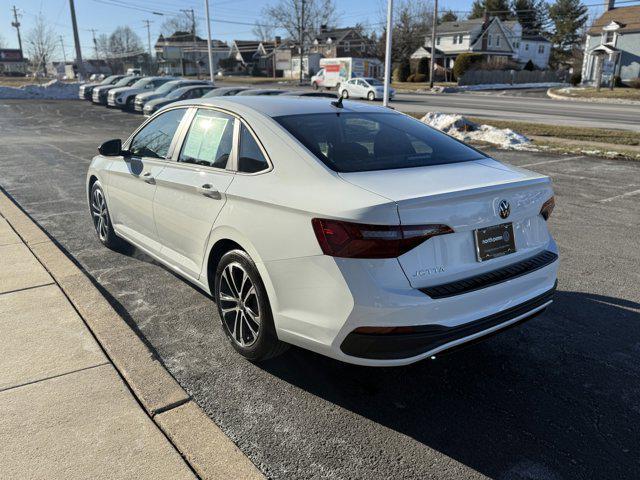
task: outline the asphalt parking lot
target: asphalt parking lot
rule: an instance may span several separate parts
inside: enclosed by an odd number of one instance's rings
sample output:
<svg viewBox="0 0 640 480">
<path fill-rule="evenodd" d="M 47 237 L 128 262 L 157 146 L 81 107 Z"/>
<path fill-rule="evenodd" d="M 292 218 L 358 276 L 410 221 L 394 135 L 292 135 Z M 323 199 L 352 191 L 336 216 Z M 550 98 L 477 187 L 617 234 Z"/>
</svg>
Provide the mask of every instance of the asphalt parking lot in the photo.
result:
<svg viewBox="0 0 640 480">
<path fill-rule="evenodd" d="M 524 152 L 493 151 L 495 158 L 550 175 L 554 179 L 557 206 L 550 222 L 562 254 L 557 299 L 544 316 L 467 349 L 407 367 L 391 369 L 372 369 L 347 365 L 296 348 L 263 365 L 255 366 L 240 358 L 226 342 L 211 299 L 140 252 L 121 255 L 103 248 L 95 237 L 85 199 L 85 172 L 98 144 L 109 138 L 125 138 L 143 118 L 77 101 L 6 101 L 0 101 L 0 185 L 86 270 L 137 335 L 141 336 L 183 387 L 266 475 L 277 479 L 308 478 L 427 479 L 631 479 L 640 478 L 640 204 L 640 163 Z"/>
</svg>

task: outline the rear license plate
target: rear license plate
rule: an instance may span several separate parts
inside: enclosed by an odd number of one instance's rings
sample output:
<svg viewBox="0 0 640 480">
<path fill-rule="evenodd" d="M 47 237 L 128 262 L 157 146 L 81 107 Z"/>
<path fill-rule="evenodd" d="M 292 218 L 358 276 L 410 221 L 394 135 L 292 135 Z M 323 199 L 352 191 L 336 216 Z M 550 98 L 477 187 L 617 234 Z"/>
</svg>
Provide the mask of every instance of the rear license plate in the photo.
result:
<svg viewBox="0 0 640 480">
<path fill-rule="evenodd" d="M 505 223 L 498 225 L 480 229 L 474 231 L 476 247 L 477 261 L 483 261 L 499 257 L 516 252 L 512 223 Z"/>
</svg>

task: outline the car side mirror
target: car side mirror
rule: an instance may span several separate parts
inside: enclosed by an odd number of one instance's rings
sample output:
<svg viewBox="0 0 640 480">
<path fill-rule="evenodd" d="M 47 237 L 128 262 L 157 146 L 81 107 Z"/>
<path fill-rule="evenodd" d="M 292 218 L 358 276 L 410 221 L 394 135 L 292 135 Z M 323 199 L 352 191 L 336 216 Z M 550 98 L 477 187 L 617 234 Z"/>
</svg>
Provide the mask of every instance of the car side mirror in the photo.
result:
<svg viewBox="0 0 640 480">
<path fill-rule="evenodd" d="M 122 143 L 120 139 L 113 139 L 107 141 L 103 143 L 99 146 L 98 151 L 101 155 L 106 156 L 118 156 L 123 154 L 122 149 Z"/>
</svg>

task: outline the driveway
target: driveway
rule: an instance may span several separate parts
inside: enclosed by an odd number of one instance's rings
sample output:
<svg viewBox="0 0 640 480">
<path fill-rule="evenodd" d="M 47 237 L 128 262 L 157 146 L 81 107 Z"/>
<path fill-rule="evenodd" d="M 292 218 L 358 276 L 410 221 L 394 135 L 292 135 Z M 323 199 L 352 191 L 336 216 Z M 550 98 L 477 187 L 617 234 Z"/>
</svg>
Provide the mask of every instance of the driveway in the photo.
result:
<svg viewBox="0 0 640 480">
<path fill-rule="evenodd" d="M 550 175 L 555 182 L 557 207 L 549 223 L 560 247 L 561 263 L 557 298 L 545 315 L 464 350 L 407 367 L 378 369 L 350 366 L 296 348 L 259 367 L 244 360 L 226 343 L 212 300 L 143 254 L 120 255 L 103 248 L 95 237 L 85 200 L 85 172 L 98 144 L 108 138 L 125 138 L 142 118 L 77 101 L 0 101 L 0 184 L 97 282 L 108 300 L 190 394 L 264 473 L 273 478 L 408 479 L 627 479 L 640 478 L 640 288 L 640 208 L 640 163 L 520 152 L 492 152 L 496 158 Z"/>
</svg>

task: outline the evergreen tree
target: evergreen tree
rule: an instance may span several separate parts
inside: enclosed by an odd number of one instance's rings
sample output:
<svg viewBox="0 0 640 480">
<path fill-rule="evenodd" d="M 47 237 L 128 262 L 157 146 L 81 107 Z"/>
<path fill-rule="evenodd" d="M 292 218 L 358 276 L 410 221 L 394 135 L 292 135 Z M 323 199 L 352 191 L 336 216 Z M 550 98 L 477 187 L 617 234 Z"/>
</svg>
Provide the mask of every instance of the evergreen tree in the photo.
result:
<svg viewBox="0 0 640 480">
<path fill-rule="evenodd" d="M 439 20 L 440 23 L 445 22 L 449 22 L 456 21 L 458 20 L 458 16 L 452 10 L 448 10 L 444 12 L 443 12 Z"/>
<path fill-rule="evenodd" d="M 548 6 L 544 0 L 513 0 L 512 5 L 516 18 L 522 26 L 523 32 L 525 34 L 539 34 L 544 31 L 548 20 Z"/>
<path fill-rule="evenodd" d="M 471 13 L 469 16 L 470 19 L 478 18 L 482 18 L 486 10 L 491 17 L 498 17 L 502 20 L 512 17 L 511 9 L 509 4 L 509 0 L 474 0 Z"/>
<path fill-rule="evenodd" d="M 552 57 L 552 64 L 556 66 L 570 60 L 574 50 L 580 46 L 584 32 L 584 28 L 588 19 L 588 10 L 586 6 L 582 4 L 580 0 L 557 0 L 549 9 L 549 17 L 551 21 L 553 30 L 551 40 L 553 44 Z"/>
</svg>

